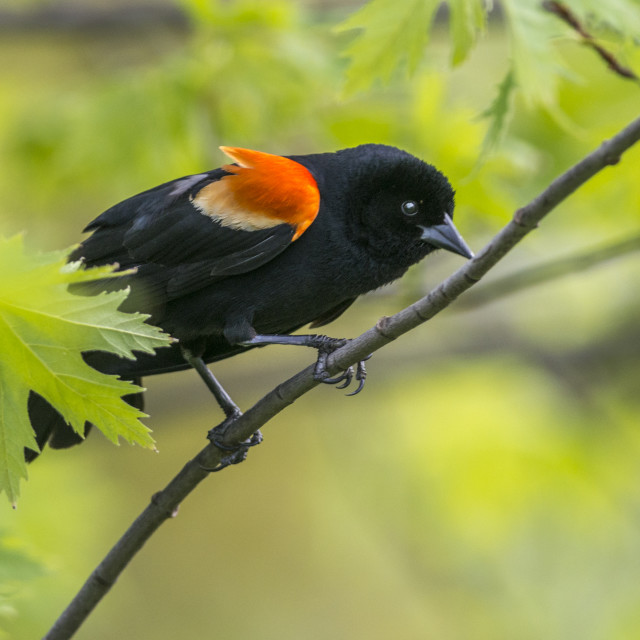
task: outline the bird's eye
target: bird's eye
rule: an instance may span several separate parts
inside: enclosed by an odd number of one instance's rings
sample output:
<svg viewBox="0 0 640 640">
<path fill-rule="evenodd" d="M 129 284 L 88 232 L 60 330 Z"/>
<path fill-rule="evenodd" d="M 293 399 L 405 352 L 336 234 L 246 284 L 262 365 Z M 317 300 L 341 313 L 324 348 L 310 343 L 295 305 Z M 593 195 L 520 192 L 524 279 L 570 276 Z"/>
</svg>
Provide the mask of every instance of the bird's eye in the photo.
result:
<svg viewBox="0 0 640 640">
<path fill-rule="evenodd" d="M 418 213 L 419 209 L 418 204 L 414 201 L 405 201 L 401 207 L 403 213 L 408 216 L 414 216 Z"/>
</svg>

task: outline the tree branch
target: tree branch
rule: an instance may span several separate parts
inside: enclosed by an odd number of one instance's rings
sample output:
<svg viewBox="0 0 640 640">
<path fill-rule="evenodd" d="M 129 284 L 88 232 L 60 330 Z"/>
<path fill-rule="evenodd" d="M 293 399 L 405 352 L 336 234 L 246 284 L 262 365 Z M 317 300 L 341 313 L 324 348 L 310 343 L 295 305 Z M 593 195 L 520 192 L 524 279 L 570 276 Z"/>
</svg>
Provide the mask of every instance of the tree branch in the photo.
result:
<svg viewBox="0 0 640 640">
<path fill-rule="evenodd" d="M 579 187 L 608 165 L 617 164 L 622 153 L 640 140 L 640 117 L 564 173 L 530 203 L 516 212 L 513 218 L 478 254 L 423 298 L 393 316 L 381 318 L 375 326 L 337 351 L 329 358 L 328 369 L 333 374 L 353 364 L 430 319 L 448 306 L 462 293 L 475 284 L 553 209 Z M 174 516 L 180 503 L 219 463 L 225 453 L 210 443 L 193 458 L 163 490 L 154 495 L 150 503 L 100 563 L 46 636 L 44 640 L 63 640 L 71 637 L 110 588 L 135 554 L 166 519 Z M 227 427 L 221 441 L 227 445 L 242 442 L 290 404 L 318 384 L 313 378 L 314 365 L 310 366 L 279 385 Z"/>
<path fill-rule="evenodd" d="M 592 249 L 526 268 L 498 279 L 488 285 L 476 290 L 463 298 L 455 307 L 455 311 L 465 311 L 472 310 L 506 296 L 565 276 L 596 267 L 606 262 L 640 250 L 640 232 L 636 234 Z"/>
<path fill-rule="evenodd" d="M 588 32 L 575 15 L 566 5 L 560 2 L 554 0 L 543 2 L 543 8 L 548 11 L 554 14 L 568 25 L 581 37 L 584 44 L 594 50 L 601 59 L 607 64 L 608 68 L 621 77 L 639 82 L 640 80 L 633 70 L 624 66 L 617 60 L 613 54 L 600 45 L 592 35 Z"/>
</svg>

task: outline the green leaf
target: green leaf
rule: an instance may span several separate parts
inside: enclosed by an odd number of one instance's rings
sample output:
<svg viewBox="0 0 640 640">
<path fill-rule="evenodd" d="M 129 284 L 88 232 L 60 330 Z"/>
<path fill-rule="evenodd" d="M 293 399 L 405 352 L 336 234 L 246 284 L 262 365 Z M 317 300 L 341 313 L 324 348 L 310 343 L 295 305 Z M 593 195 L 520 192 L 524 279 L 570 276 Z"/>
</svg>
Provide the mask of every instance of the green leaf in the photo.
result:
<svg viewBox="0 0 640 640">
<path fill-rule="evenodd" d="M 484 138 L 477 163 L 481 164 L 490 152 L 501 140 L 506 130 L 511 110 L 511 95 L 516 87 L 515 78 L 513 68 L 509 68 L 506 75 L 499 85 L 497 94 L 489 108 L 482 113 L 480 117 L 490 119 L 490 124 Z"/>
<path fill-rule="evenodd" d="M 561 67 L 557 53 L 551 42 L 561 34 L 563 26 L 554 16 L 544 11 L 539 3 L 516 0 L 505 0 L 502 4 L 511 41 L 511 53 L 513 69 L 518 88 L 529 105 L 540 105 L 552 110 L 556 102 L 556 89 Z"/>
<path fill-rule="evenodd" d="M 138 420 L 144 414 L 122 400 L 122 396 L 140 390 L 136 385 L 99 372 L 86 364 L 81 356 L 82 351 L 98 350 L 110 352 L 133 360 L 133 350 L 151 353 L 157 348 L 169 344 L 170 338 L 144 321 L 149 316 L 123 313 L 117 309 L 129 292 L 125 290 L 92 296 L 79 296 L 68 292 L 69 285 L 115 275 L 111 266 L 84 270 L 79 263 L 66 263 L 67 252 L 60 251 L 32 256 L 25 255 L 21 236 L 0 240 L 0 271 L 3 275 L 0 285 L 0 491 L 4 489 L 12 502 L 17 498 L 20 478 L 27 478 L 23 447 L 38 450 L 26 410 L 29 393 L 31 389 L 46 399 L 78 433 L 82 433 L 85 421 L 91 422 L 116 444 L 120 436 L 129 442 L 152 448 L 153 442 L 148 429 Z"/>
<path fill-rule="evenodd" d="M 339 32 L 358 28 L 363 30 L 343 52 L 351 61 L 346 73 L 346 82 L 345 91 L 349 94 L 366 89 L 378 78 L 387 83 L 395 69 L 406 59 L 410 74 L 416 69 L 428 40 L 429 32 L 434 13 L 440 3 L 435 0 L 372 0 L 336 28 Z"/>
<path fill-rule="evenodd" d="M 452 65 L 455 66 L 463 62 L 467 57 L 470 51 L 476 43 L 478 35 L 485 31 L 486 23 L 486 6 L 482 0 L 449 0 L 450 14 L 450 31 L 452 42 Z"/>
</svg>

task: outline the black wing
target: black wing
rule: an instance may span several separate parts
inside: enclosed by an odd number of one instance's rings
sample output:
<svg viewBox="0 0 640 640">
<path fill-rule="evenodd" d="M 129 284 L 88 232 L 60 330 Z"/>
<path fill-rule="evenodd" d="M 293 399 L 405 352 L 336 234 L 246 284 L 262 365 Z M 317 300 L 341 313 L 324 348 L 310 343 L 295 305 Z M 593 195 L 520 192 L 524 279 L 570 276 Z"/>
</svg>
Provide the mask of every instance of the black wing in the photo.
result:
<svg viewBox="0 0 640 640">
<path fill-rule="evenodd" d="M 131 283 L 144 282 L 145 295 L 161 298 L 165 301 L 181 297 L 221 279 L 253 270 L 271 260 L 289 246 L 295 230 L 288 224 L 281 224 L 265 229 L 247 231 L 224 226 L 198 210 L 192 203 L 192 198 L 205 186 L 228 174 L 219 168 L 211 172 L 180 178 L 139 194 L 110 208 L 88 225 L 85 230 L 94 232 L 71 255 L 72 260 L 83 259 L 88 266 L 118 263 L 120 269 L 137 268 L 137 273 L 131 279 Z M 128 283 L 118 278 L 121 287 Z"/>
</svg>

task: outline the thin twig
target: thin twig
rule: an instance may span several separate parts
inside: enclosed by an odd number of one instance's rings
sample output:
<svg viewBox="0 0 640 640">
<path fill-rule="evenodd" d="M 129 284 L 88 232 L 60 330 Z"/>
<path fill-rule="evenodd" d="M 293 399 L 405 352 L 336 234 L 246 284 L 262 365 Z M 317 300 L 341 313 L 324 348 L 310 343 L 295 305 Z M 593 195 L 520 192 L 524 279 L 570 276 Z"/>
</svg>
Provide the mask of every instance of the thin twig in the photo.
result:
<svg viewBox="0 0 640 640">
<path fill-rule="evenodd" d="M 635 72 L 629 68 L 622 65 L 611 52 L 607 50 L 597 42 L 593 35 L 588 32 L 569 8 L 563 3 L 553 0 L 543 2 L 544 9 L 555 15 L 567 24 L 581 37 L 584 44 L 594 50 L 613 72 L 626 79 L 630 79 L 639 82 L 640 80 Z"/>
<path fill-rule="evenodd" d="M 530 203 L 516 212 L 513 219 L 477 255 L 422 299 L 393 316 L 381 318 L 375 326 L 334 353 L 328 360 L 329 373 L 335 373 L 355 363 L 428 320 L 444 309 L 462 293 L 475 284 L 553 209 L 579 187 L 604 168 L 618 162 L 622 153 L 640 140 L 640 117 L 623 130 L 564 173 Z M 215 468 L 224 453 L 210 443 L 193 458 L 163 490 L 154 495 L 150 503 L 100 563 L 47 634 L 44 640 L 66 640 L 71 637 L 110 588 L 136 553 L 165 520 L 173 516 L 182 500 L 208 475 L 207 469 Z M 222 443 L 229 445 L 244 441 L 273 417 L 317 384 L 313 379 L 314 366 L 311 365 L 273 389 L 227 428 Z"/>
</svg>

